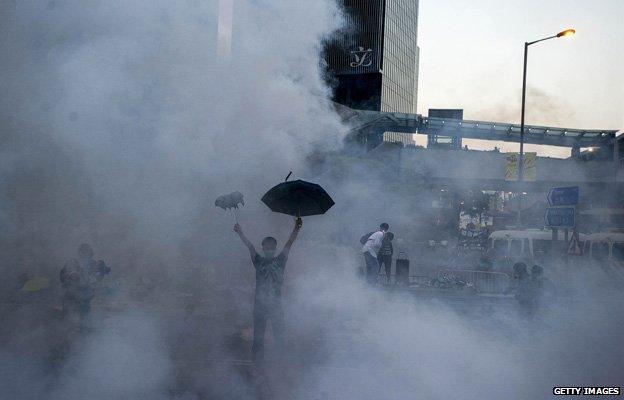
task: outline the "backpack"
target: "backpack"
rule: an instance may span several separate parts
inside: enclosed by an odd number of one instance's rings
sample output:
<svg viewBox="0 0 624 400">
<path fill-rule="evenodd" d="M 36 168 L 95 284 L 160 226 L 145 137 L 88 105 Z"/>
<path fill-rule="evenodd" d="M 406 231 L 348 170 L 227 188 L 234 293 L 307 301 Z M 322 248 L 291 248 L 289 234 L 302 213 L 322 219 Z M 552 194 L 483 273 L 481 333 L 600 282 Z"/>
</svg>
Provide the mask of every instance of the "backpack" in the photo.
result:
<svg viewBox="0 0 624 400">
<path fill-rule="evenodd" d="M 366 243 L 372 234 L 376 232 L 370 232 L 364 235 L 360 238 L 360 242 L 362 245 L 366 244 Z"/>
</svg>

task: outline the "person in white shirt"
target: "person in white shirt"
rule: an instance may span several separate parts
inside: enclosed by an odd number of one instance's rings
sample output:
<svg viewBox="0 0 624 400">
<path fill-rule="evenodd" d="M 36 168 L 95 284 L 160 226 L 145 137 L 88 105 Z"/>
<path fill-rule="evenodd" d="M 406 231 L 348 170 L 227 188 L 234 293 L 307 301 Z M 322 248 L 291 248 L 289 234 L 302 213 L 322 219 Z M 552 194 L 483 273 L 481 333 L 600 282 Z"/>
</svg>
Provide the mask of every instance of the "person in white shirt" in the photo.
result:
<svg viewBox="0 0 624 400">
<path fill-rule="evenodd" d="M 379 266 L 377 255 L 382 245 L 382 243 L 386 233 L 389 229 L 389 225 L 386 223 L 382 223 L 379 230 L 371 233 L 367 240 L 362 247 L 362 251 L 364 255 L 366 270 L 366 276 L 367 282 L 372 284 L 376 283 Z"/>
</svg>

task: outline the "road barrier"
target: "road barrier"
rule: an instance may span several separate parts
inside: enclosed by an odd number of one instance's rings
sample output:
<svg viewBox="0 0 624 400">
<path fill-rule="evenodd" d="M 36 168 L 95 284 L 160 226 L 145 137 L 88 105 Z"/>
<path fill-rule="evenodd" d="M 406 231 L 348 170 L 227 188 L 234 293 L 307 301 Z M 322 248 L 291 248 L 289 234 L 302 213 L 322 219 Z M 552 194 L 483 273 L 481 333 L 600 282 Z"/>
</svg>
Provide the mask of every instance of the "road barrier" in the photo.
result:
<svg viewBox="0 0 624 400">
<path fill-rule="evenodd" d="M 441 270 L 438 274 L 439 278 L 446 276 L 454 276 L 467 283 L 472 283 L 478 292 L 485 293 L 502 294 L 509 285 L 510 278 L 508 274 L 501 272 L 480 271 L 474 270 Z"/>
</svg>

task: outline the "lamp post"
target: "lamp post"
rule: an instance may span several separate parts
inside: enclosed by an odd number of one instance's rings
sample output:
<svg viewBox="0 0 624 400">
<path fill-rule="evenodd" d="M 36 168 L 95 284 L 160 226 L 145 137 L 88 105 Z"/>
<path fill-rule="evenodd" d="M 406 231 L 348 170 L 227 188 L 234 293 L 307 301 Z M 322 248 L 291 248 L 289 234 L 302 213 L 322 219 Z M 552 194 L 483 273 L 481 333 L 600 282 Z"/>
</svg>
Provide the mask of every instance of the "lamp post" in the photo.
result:
<svg viewBox="0 0 624 400">
<path fill-rule="evenodd" d="M 572 36 L 576 33 L 574 29 L 567 29 L 555 35 L 530 42 L 525 42 L 524 47 L 524 63 L 523 72 L 522 95 L 521 116 L 520 139 L 520 148 L 518 162 L 518 180 L 519 184 L 518 203 L 518 213 L 517 218 L 518 226 L 522 224 L 521 216 L 522 208 L 523 183 L 524 179 L 524 150 L 525 118 L 526 92 L 527 61 L 528 51 L 528 47 L 533 44 L 551 39 L 562 37 Z"/>
</svg>

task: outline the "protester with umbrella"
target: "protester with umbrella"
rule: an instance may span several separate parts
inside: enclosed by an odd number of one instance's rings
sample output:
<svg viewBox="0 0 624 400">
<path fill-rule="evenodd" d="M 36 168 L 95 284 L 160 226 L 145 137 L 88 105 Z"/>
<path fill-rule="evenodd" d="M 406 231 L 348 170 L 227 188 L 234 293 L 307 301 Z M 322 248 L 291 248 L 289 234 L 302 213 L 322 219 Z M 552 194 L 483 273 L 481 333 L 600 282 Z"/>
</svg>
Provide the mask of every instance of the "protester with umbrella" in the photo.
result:
<svg viewBox="0 0 624 400">
<path fill-rule="evenodd" d="M 262 361 L 264 350 L 264 337 L 267 321 L 271 321 L 272 331 L 276 342 L 282 345 L 285 327 L 283 311 L 281 301 L 281 289 L 284 279 L 284 273 L 290 249 L 295 240 L 302 226 L 302 216 L 322 214 L 328 210 L 334 203 L 330 196 L 318 185 L 308 182 L 298 180 L 290 182 L 287 181 L 279 184 L 271 189 L 263 196 L 262 200 L 272 211 L 288 214 L 296 217 L 294 227 L 281 252 L 276 255 L 277 241 L 274 237 L 265 237 L 262 241 L 262 255 L 258 254 L 250 240 L 246 237 L 239 223 L 235 224 L 234 229 L 248 249 L 256 272 L 256 282 L 253 317 L 254 332 L 253 337 L 252 353 L 254 361 Z"/>
<path fill-rule="evenodd" d="M 277 240 L 273 237 L 265 237 L 261 243 L 263 255 L 257 253 L 254 246 L 245 235 L 240 225 L 236 222 L 234 229 L 250 252 L 252 263 L 256 271 L 256 281 L 253 316 L 253 323 L 254 327 L 252 353 L 254 361 L 258 361 L 263 358 L 264 338 L 267 320 L 270 320 L 274 337 L 279 344 L 283 343 L 284 329 L 284 318 L 281 300 L 281 289 L 284 279 L 284 273 L 289 252 L 302 226 L 302 218 L 297 218 L 292 232 L 282 251 L 276 256 Z"/>
</svg>

